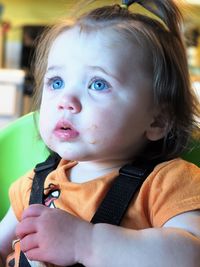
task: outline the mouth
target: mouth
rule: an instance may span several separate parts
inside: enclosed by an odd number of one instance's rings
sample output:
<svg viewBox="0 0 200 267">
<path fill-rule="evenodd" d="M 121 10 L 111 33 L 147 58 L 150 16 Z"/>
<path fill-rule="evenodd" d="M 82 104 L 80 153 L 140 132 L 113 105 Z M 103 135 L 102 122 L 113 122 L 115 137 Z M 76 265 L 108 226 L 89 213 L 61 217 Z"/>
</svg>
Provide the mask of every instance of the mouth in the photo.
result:
<svg viewBox="0 0 200 267">
<path fill-rule="evenodd" d="M 71 128 L 69 127 L 64 126 L 59 129 L 66 131 L 64 130 L 71 130 Z"/>
<path fill-rule="evenodd" d="M 54 134 L 59 140 L 64 141 L 69 141 L 74 139 L 79 136 L 79 133 L 75 128 L 69 121 L 62 119 L 57 123 L 55 128 L 54 130 Z"/>
</svg>

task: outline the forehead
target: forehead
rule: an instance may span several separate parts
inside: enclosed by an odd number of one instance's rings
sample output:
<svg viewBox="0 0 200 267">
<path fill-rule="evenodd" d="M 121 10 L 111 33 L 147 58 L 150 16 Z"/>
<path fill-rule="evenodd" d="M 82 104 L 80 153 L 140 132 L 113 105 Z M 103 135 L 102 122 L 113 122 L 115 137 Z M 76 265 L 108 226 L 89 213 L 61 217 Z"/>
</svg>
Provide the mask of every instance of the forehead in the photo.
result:
<svg viewBox="0 0 200 267">
<path fill-rule="evenodd" d="M 94 31 L 87 31 L 82 30 L 78 27 L 74 27 L 64 32 L 57 37 L 51 47 L 48 62 L 48 64 L 55 64 L 55 60 L 59 60 L 59 63 L 64 62 L 66 63 L 66 59 L 75 61 L 81 59 L 81 64 L 84 60 L 86 64 L 87 63 L 92 61 L 97 64 L 100 62 L 106 64 L 110 63 L 119 64 L 121 63 L 123 65 L 124 63 L 133 65 L 143 65 L 144 59 L 144 52 L 136 41 L 134 42 L 124 38 L 118 33 L 110 29 L 100 30 Z"/>
</svg>

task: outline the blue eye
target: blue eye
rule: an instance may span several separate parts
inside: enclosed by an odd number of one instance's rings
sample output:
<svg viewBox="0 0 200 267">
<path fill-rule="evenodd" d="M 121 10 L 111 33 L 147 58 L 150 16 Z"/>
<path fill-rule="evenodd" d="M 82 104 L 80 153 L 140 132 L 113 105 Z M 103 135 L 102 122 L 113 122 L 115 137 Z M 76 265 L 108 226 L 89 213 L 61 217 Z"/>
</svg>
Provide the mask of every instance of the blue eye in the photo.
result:
<svg viewBox="0 0 200 267">
<path fill-rule="evenodd" d="M 107 90 L 109 88 L 109 84 L 105 81 L 100 79 L 97 79 L 91 83 L 89 87 L 89 89 L 98 91 Z"/>
<path fill-rule="evenodd" d="M 55 80 L 54 78 L 51 84 L 52 89 L 57 90 L 63 88 L 64 84 L 63 80 L 59 78 L 55 78 Z"/>
</svg>

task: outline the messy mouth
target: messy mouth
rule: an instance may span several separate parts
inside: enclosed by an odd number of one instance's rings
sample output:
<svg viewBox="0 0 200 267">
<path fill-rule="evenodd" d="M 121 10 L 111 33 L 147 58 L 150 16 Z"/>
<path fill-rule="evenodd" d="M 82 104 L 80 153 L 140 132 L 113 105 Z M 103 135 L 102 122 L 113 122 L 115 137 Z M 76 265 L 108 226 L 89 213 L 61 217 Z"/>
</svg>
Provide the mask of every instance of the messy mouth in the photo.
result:
<svg viewBox="0 0 200 267">
<path fill-rule="evenodd" d="M 54 133 L 56 137 L 63 141 L 69 141 L 75 138 L 79 135 L 79 133 L 69 121 L 64 120 L 60 120 L 57 124 L 54 130 Z"/>
</svg>

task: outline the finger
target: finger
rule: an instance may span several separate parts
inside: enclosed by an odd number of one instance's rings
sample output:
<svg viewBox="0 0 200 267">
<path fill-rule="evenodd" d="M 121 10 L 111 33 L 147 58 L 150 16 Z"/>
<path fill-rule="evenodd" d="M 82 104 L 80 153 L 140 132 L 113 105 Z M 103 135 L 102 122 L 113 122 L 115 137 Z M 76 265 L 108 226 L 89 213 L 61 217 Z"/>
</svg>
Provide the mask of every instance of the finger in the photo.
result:
<svg viewBox="0 0 200 267">
<path fill-rule="evenodd" d="M 40 216 L 42 212 L 46 207 L 44 205 L 38 204 L 34 204 L 30 205 L 27 209 L 25 209 L 22 215 L 22 220 L 28 217 L 36 217 Z"/>
<path fill-rule="evenodd" d="M 49 262 L 50 263 L 54 266 L 70 266 L 76 263 L 74 262 L 76 261 L 72 260 L 69 256 L 67 259 L 62 259 L 61 257 L 57 257 L 56 258 L 55 253 L 49 253 L 49 251 L 47 250 L 42 250 L 39 246 L 38 248 L 34 248 L 26 252 L 26 257 L 31 261 Z"/>
<path fill-rule="evenodd" d="M 17 237 L 21 239 L 25 236 L 29 234 L 37 232 L 37 227 L 36 218 L 26 218 L 20 222 L 16 227 L 16 233 Z"/>
<path fill-rule="evenodd" d="M 46 257 L 45 258 L 45 253 L 40 249 L 42 248 L 37 247 L 33 247 L 35 248 L 30 249 L 25 252 L 26 253 L 26 257 L 30 260 L 32 261 L 35 260 L 43 262 L 46 262 L 50 260 Z"/>
<path fill-rule="evenodd" d="M 33 249 L 38 248 L 37 236 L 38 235 L 34 233 L 34 234 L 27 235 L 23 238 L 20 241 L 20 246 L 21 250 L 25 253 L 30 250 Z"/>
</svg>

